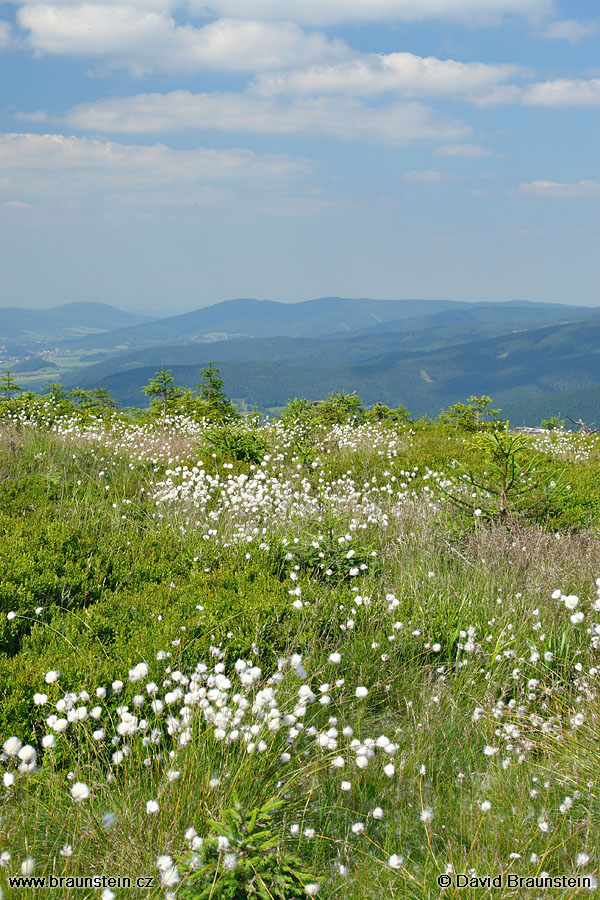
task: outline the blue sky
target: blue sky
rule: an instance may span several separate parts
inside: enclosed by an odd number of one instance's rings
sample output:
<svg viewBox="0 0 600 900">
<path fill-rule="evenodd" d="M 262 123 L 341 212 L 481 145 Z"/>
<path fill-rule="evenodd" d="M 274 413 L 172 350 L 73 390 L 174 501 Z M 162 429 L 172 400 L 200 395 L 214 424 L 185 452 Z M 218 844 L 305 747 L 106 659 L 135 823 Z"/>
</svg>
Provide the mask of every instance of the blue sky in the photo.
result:
<svg viewBox="0 0 600 900">
<path fill-rule="evenodd" d="M 0 237 L 2 249 L 1 305 L 44 306 L 75 300 L 104 300 L 127 308 L 170 313 L 238 296 L 291 301 L 326 295 L 481 300 L 533 299 L 599 305 L 600 179 L 598 148 L 600 100 L 600 18 L 593 0 L 128 0 L 103 1 L 0 2 Z"/>
</svg>

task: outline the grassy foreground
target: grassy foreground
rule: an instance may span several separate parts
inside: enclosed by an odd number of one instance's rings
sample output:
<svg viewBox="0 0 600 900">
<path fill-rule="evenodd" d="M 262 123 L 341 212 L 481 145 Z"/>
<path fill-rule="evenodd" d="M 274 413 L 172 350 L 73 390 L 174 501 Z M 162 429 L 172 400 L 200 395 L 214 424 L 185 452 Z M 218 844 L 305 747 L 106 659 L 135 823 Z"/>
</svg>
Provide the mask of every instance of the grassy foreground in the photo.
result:
<svg viewBox="0 0 600 900">
<path fill-rule="evenodd" d="M 225 442 L 217 448 L 203 425 L 179 417 L 152 425 L 67 421 L 4 424 L 0 444 L 0 763 L 0 883 L 5 897 L 115 898 L 330 898 L 583 897 L 594 891 L 599 864 L 598 683 L 600 672 L 600 456 L 597 439 L 559 433 L 528 439 L 517 459 L 515 500 L 499 506 L 491 447 L 469 434 L 441 425 L 348 424 L 308 430 L 302 424 L 247 426 L 247 454 Z M 45 878 L 44 886 L 13 883 L 14 876 Z M 566 881 L 548 891 L 540 881 L 552 876 Z M 473 880 L 501 876 L 500 887 Z M 119 876 L 132 879 L 129 888 L 109 881 Z"/>
</svg>

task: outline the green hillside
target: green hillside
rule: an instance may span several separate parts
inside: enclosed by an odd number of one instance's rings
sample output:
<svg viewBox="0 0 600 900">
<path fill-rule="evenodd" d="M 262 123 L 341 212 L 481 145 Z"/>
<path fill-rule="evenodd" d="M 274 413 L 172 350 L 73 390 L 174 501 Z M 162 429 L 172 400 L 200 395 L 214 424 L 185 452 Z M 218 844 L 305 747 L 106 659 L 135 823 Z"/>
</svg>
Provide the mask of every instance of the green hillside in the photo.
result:
<svg viewBox="0 0 600 900">
<path fill-rule="evenodd" d="M 230 342 L 208 346 L 186 344 L 119 356 L 74 374 L 70 382 L 84 387 L 103 386 L 125 405 L 140 405 L 142 388 L 161 365 L 171 368 L 177 383 L 190 388 L 197 383 L 199 370 L 211 357 L 221 369 L 229 394 L 263 410 L 279 409 L 294 395 L 318 400 L 334 390 L 355 391 L 369 404 L 379 401 L 391 406 L 405 405 L 416 415 L 433 414 L 477 391 L 491 396 L 516 419 L 538 424 L 541 418 L 565 411 L 564 404 L 570 401 L 575 412 L 585 391 L 600 384 L 600 320 L 596 318 L 562 325 L 548 325 L 427 351 L 388 349 L 398 343 L 396 333 L 377 339 L 370 335 L 330 341 L 295 340 Z M 587 406 L 596 418 L 596 401 L 590 397 Z M 227 355 L 244 354 L 249 359 L 232 361 Z"/>
<path fill-rule="evenodd" d="M 428 423 L 354 422 L 350 414 L 335 425 L 295 409 L 283 423 L 197 421 L 63 408 L 56 400 L 0 404 L 0 842 L 0 889 L 5 900 L 119 900 L 128 896 L 150 900 L 373 900 L 438 898 L 448 872 L 523 878 L 522 886 L 498 895 L 539 900 L 538 877 L 596 879 L 600 870 L 600 797 L 597 744 L 600 476 L 599 437 L 556 432 L 533 436 Z M 475 900 L 490 898 L 486 886 L 468 891 Z M 588 896 L 570 884 L 566 896 Z"/>
</svg>

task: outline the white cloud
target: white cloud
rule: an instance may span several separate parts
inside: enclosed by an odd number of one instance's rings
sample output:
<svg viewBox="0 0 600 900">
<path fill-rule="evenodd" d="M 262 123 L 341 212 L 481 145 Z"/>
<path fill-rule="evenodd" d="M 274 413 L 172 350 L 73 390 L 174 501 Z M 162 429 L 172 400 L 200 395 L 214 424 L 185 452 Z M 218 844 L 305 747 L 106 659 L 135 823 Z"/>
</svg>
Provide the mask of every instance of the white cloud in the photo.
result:
<svg viewBox="0 0 600 900">
<path fill-rule="evenodd" d="M 437 148 L 435 152 L 436 156 L 451 157 L 476 158 L 486 157 L 493 155 L 492 152 L 476 144 L 470 143 L 456 144 L 443 145 Z"/>
<path fill-rule="evenodd" d="M 32 208 L 32 204 L 23 201 L 17 200 L 10 201 L 6 201 L 1 204 L 5 207 L 19 209 L 27 209 Z"/>
<path fill-rule="evenodd" d="M 461 176 L 455 173 L 433 170 L 415 170 L 404 173 L 404 179 L 411 182 L 436 183 L 459 180 Z"/>
<path fill-rule="evenodd" d="M 240 16 L 271 19 L 288 19 L 310 25 L 328 25 L 342 22 L 413 21 L 432 19 L 446 19 L 462 21 L 471 24 L 495 24 L 508 15 L 516 15 L 536 20 L 551 14 L 554 7 L 552 0 L 190 0 L 189 5 L 195 12 L 232 16 Z"/>
<path fill-rule="evenodd" d="M 219 92 L 194 94 L 187 91 L 177 91 L 165 94 L 142 94 L 127 98 L 111 98 L 73 108 L 63 120 L 71 128 L 106 133 L 138 133 L 171 132 L 189 129 L 203 129 L 263 133 L 323 135 L 345 140 L 402 145 L 421 140 L 456 141 L 469 137 L 470 129 L 465 123 L 439 115 L 428 107 L 418 102 L 398 103 L 373 108 L 354 98 L 297 98 L 290 101 L 244 94 Z"/>
<path fill-rule="evenodd" d="M 508 80 L 527 75 L 527 70 L 518 65 L 508 64 L 463 63 L 451 59 L 443 60 L 433 57 L 423 57 L 407 52 L 396 52 L 384 55 L 372 54 L 333 65 L 314 66 L 294 71 L 268 73 L 260 76 L 254 82 L 255 89 L 263 95 L 284 94 L 349 94 L 363 96 L 392 92 L 403 97 L 460 97 L 477 102 L 484 101 Z"/>
<path fill-rule="evenodd" d="M 120 204 L 141 207 L 205 204 L 230 193 L 230 198 L 242 200 L 244 195 L 268 197 L 280 193 L 294 177 L 310 172 L 312 166 L 307 161 L 237 149 L 219 150 L 200 148 L 192 150 L 175 150 L 160 144 L 149 146 L 128 145 L 62 135 L 21 133 L 0 135 L 0 168 L 5 175 L 4 192 L 27 198 L 23 202 L 44 206 L 83 207 L 109 207 Z"/>
<path fill-rule="evenodd" d="M 342 59 L 350 55 L 350 50 L 341 39 L 330 39 L 319 33 L 306 33 L 293 22 L 271 23 L 243 20 L 221 19 L 199 28 L 189 24 L 179 25 L 167 9 L 138 7 L 134 5 L 86 2 L 72 5 L 36 4 L 23 6 L 17 13 L 19 25 L 28 32 L 31 45 L 39 53 L 104 59 L 114 66 L 127 67 L 135 74 L 161 69 L 173 71 L 207 68 L 243 71 L 261 71 L 293 65 L 309 65 L 317 61 Z"/>
<path fill-rule="evenodd" d="M 495 24 L 507 16 L 516 16 L 539 20 L 552 14 L 556 8 L 553 0 L 117 0 L 119 6 L 161 11 L 184 10 L 196 16 L 228 16 L 275 21 L 295 21 L 310 25 L 327 25 L 350 21 L 363 22 L 416 21 L 431 19 L 447 19 L 479 24 Z M 82 0 L 49 0 L 54 7 L 76 6 Z M 17 5 L 38 5 L 40 0 L 11 0 Z"/>
<path fill-rule="evenodd" d="M 575 183 L 563 183 L 540 180 L 521 184 L 519 187 L 519 192 L 525 194 L 557 198 L 567 198 L 600 197 L 600 182 L 589 180 L 585 180 Z"/>
<path fill-rule="evenodd" d="M 542 36 L 551 39 L 563 39 L 568 41 L 572 44 L 578 43 L 581 39 L 595 35 L 600 31 L 600 23 L 596 22 L 582 22 L 575 20 L 563 20 L 550 23 L 547 28 L 543 31 Z"/>
<path fill-rule="evenodd" d="M 11 27 L 9 23 L 4 21 L 0 21 L 0 50 L 5 49 L 10 45 L 11 41 Z"/>
<path fill-rule="evenodd" d="M 600 78 L 584 80 L 557 79 L 552 81 L 537 83 L 529 86 L 524 90 L 521 102 L 526 105 L 552 107 L 591 107 L 600 106 Z"/>
</svg>

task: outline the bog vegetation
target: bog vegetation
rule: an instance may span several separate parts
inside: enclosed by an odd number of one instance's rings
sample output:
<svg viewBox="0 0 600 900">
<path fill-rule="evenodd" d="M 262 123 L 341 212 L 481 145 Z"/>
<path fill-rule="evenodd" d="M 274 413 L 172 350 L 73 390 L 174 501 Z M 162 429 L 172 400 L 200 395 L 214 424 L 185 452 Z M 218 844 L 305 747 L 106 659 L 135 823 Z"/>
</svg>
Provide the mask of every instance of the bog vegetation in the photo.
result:
<svg viewBox="0 0 600 900">
<path fill-rule="evenodd" d="M 164 369 L 148 385 L 149 411 L 119 411 L 104 391 L 65 392 L 58 385 L 42 398 L 23 392 L 7 372 L 0 407 L 0 599 L 0 885 L 5 897 L 301 900 L 305 897 L 363 899 L 463 897 L 454 876 L 514 875 L 530 880 L 496 895 L 535 898 L 550 875 L 574 880 L 560 896 L 586 896 L 599 867 L 598 688 L 600 673 L 600 458 L 598 435 L 565 433 L 556 422 L 539 434 L 514 435 L 487 397 L 472 397 L 432 421 L 413 422 L 405 409 L 365 408 L 356 395 L 334 395 L 317 405 L 293 399 L 278 421 L 240 420 L 214 367 L 207 368 L 196 392 L 180 391 Z M 488 887 L 470 887 L 469 897 L 490 897 Z"/>
</svg>

